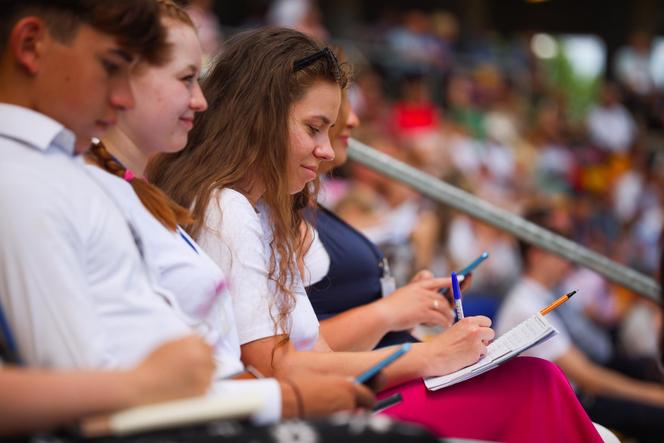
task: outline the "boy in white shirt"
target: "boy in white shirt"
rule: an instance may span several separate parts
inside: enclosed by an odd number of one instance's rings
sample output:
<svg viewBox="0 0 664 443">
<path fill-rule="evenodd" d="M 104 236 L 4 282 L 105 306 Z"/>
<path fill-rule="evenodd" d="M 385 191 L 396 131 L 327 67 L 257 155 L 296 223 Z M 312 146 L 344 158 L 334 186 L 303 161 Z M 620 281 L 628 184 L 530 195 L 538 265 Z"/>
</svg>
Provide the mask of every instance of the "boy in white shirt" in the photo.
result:
<svg viewBox="0 0 664 443">
<path fill-rule="evenodd" d="M 83 1 L 37 0 L 33 1 L 1 1 L 0 38 L 0 150 L 3 154 L 0 170 L 0 299 L 23 359 L 27 364 L 65 369 L 78 368 L 116 368 L 136 364 L 160 343 L 192 334 L 190 327 L 175 313 L 169 295 L 156 292 L 142 259 L 142 241 L 108 192 L 90 175 L 77 155 L 88 149 L 92 137 L 99 137 L 116 122 L 118 113 L 135 106 L 129 78 L 137 59 L 159 64 L 165 47 L 164 31 L 159 24 L 156 2 L 151 0 Z M 269 394 L 279 404 L 263 419 L 271 421 L 302 412 L 302 398 L 309 401 L 308 415 L 371 405 L 374 396 L 365 388 L 343 378 L 308 375 L 299 379 L 299 392 L 273 381 Z"/>
</svg>

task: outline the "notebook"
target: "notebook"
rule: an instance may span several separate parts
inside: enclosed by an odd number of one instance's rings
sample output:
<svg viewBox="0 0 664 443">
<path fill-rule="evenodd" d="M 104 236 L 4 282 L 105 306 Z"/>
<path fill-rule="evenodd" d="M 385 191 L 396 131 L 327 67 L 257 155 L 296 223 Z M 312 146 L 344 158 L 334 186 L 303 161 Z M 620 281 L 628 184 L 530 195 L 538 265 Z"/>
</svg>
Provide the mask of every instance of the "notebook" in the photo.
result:
<svg viewBox="0 0 664 443">
<path fill-rule="evenodd" d="M 558 333 L 555 328 L 538 312 L 496 339 L 487 347 L 487 354 L 474 364 L 447 375 L 429 377 L 424 379 L 425 384 L 428 389 L 433 391 L 447 387 L 474 377 L 490 370 L 530 348 L 549 339 Z"/>
<path fill-rule="evenodd" d="M 238 394 L 210 395 L 166 402 L 126 409 L 109 415 L 87 419 L 81 423 L 80 428 L 81 434 L 88 437 L 111 435 L 121 436 L 141 432 L 192 425 L 217 420 L 246 418 L 260 409 L 264 404 L 264 399 L 262 395 L 248 395 L 244 393 Z"/>
</svg>

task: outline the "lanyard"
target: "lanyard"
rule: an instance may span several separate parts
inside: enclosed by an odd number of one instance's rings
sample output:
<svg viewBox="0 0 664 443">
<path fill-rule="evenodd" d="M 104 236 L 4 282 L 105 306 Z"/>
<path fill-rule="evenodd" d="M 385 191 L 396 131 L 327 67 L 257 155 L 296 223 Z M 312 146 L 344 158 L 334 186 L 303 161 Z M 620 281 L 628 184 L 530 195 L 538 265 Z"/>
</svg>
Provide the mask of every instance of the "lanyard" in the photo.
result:
<svg viewBox="0 0 664 443">
<path fill-rule="evenodd" d="M 182 230 L 178 225 L 176 228 L 179 234 L 184 241 L 198 254 L 200 253 L 198 251 L 192 242 Z"/>
<path fill-rule="evenodd" d="M 16 344 L 7 320 L 2 309 L 2 305 L 0 308 L 0 357 L 7 362 L 19 365 L 24 365 L 19 355 Z"/>
<path fill-rule="evenodd" d="M 390 270 L 388 261 L 385 256 L 382 261 L 378 266 L 382 268 L 383 274 L 380 279 L 382 297 L 386 297 L 396 290 L 396 283 L 395 279 Z"/>
<path fill-rule="evenodd" d="M 390 270 L 389 263 L 387 259 L 380 251 L 374 243 L 331 211 L 319 204 L 319 208 L 338 222 L 344 226 L 355 236 L 368 247 L 374 256 L 376 265 L 381 269 L 381 275 L 380 279 L 381 293 L 383 297 L 387 296 L 396 290 L 396 282 Z"/>
</svg>

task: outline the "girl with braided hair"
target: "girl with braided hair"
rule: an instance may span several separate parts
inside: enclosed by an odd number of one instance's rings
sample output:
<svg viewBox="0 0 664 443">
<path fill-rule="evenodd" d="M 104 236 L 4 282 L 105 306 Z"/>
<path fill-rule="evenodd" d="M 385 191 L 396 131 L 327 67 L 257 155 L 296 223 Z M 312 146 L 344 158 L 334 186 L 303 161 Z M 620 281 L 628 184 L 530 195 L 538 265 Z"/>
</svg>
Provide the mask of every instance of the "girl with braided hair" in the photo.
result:
<svg viewBox="0 0 664 443">
<path fill-rule="evenodd" d="M 193 125 L 193 115 L 204 110 L 208 107 L 197 83 L 200 62 L 196 60 L 200 51 L 200 45 L 195 34 L 194 25 L 188 14 L 171 0 L 156 0 L 162 17 L 173 37 L 170 42 L 171 60 L 159 69 L 152 69 L 146 66 L 139 67 L 137 79 L 139 91 L 147 87 L 145 94 L 157 94 L 157 100 L 138 100 L 135 108 L 121 117 L 123 129 L 115 128 L 108 132 L 103 141 L 93 143 L 88 157 L 107 171 L 128 181 L 146 208 L 169 230 L 176 231 L 177 225 L 187 225 L 193 221 L 188 211 L 174 202 L 156 187 L 144 180 L 136 179 L 135 170 L 141 175 L 150 154 L 176 151 L 186 143 L 188 131 Z M 159 111 L 158 107 L 163 105 L 168 95 L 180 93 L 179 102 L 170 116 Z M 167 81 L 169 77 L 176 77 L 180 83 L 179 88 L 173 89 L 174 84 Z M 151 75 L 143 75 L 147 69 L 151 69 Z M 137 146 L 142 146 L 146 153 L 142 152 Z M 159 76 L 159 80 L 155 81 L 154 76 Z M 161 89 L 164 85 L 171 89 Z M 132 125 L 132 120 L 139 123 Z"/>
<path fill-rule="evenodd" d="M 157 156 L 148 166 L 148 177 L 179 203 L 192 209 L 196 219 L 190 231 L 228 277 L 244 362 L 267 374 L 287 375 L 304 370 L 356 376 L 393 351 L 381 349 L 369 352 L 334 352 L 325 338 L 304 290 L 301 254 L 312 238 L 302 234 L 302 208 L 315 198 L 317 173 L 335 157 L 330 135 L 333 124 L 345 126 L 347 122 L 338 117 L 347 78 L 330 50 L 293 30 L 267 28 L 240 34 L 231 39 L 206 76 L 203 87 L 211 107 L 198 117 L 187 146 L 177 153 Z M 440 391 L 427 392 L 420 377 L 446 374 L 476 362 L 494 336 L 488 317 L 466 317 L 428 343 L 415 343 L 409 352 L 382 371 L 390 390 L 380 395 L 401 394 L 404 402 L 385 412 L 402 421 L 423 424 L 439 436 L 484 439 L 513 442 L 597 442 L 601 440 L 559 369 L 547 362 L 534 359 L 519 359 L 469 381 Z M 433 279 L 435 284 L 442 287 L 448 279 Z"/>
<path fill-rule="evenodd" d="M 198 83 L 201 61 L 200 45 L 189 17 L 170 0 L 158 0 L 170 47 L 170 56 L 164 64 L 155 67 L 139 66 L 132 80 L 136 98 L 136 107 L 121 114 L 118 124 L 100 141 L 95 141 L 88 154 L 89 170 L 126 217 L 157 291 L 171 307 L 172 311 L 212 345 L 217 367 L 212 389 L 219 393 L 243 392 L 247 395 L 259 395 L 266 400 L 264 405 L 253 418 L 255 423 L 270 423 L 282 418 L 323 416 L 337 411 L 370 406 L 375 398 L 366 387 L 354 385 L 351 380 L 341 376 L 300 373 L 288 379 L 226 380 L 244 369 L 240 359 L 240 347 L 233 310 L 222 271 L 199 247 L 180 226 L 192 222 L 189 211 L 174 203 L 164 194 L 141 177 L 147 160 L 156 153 L 176 152 L 184 147 L 196 113 L 205 111 L 207 103 Z M 121 353 L 135 343 L 117 343 Z M 110 312 L 106 314 L 133 316 L 132 312 Z M 152 330 L 145 334 L 159 335 Z"/>
</svg>

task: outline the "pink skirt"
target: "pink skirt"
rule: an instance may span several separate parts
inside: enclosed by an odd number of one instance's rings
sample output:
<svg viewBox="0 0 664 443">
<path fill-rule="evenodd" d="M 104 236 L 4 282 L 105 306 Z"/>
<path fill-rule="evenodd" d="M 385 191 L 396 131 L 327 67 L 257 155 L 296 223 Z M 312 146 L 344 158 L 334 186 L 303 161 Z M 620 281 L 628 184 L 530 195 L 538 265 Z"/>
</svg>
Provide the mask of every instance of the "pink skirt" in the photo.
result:
<svg viewBox="0 0 664 443">
<path fill-rule="evenodd" d="M 465 382 L 433 392 L 426 389 L 422 380 L 416 380 L 391 388 L 380 393 L 380 399 L 398 392 L 404 397 L 402 402 L 385 410 L 383 414 L 399 420 L 421 424 L 440 437 L 464 438 L 508 442 L 568 443 L 579 442 L 603 442 L 590 419 L 578 401 L 563 372 L 551 362 L 541 359 L 529 357 L 518 357 L 490 371 Z"/>
</svg>

